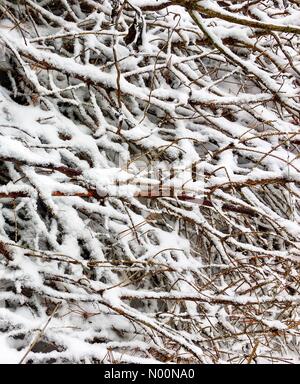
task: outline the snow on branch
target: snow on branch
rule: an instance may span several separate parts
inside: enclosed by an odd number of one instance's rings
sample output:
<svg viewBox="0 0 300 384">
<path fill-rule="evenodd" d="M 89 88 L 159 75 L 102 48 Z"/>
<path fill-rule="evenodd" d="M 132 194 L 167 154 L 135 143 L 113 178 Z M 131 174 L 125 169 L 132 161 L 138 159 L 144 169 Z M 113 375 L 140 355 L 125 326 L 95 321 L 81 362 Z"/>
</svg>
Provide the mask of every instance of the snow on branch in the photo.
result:
<svg viewBox="0 0 300 384">
<path fill-rule="evenodd" d="M 25 0 L 21 2 L 2 0 L 0 6 L 0 362 L 45 363 L 145 363 L 162 362 L 185 363 L 260 363 L 299 362 L 299 343 L 300 171 L 300 108 L 299 1 L 271 1 L 101 0 Z"/>
</svg>

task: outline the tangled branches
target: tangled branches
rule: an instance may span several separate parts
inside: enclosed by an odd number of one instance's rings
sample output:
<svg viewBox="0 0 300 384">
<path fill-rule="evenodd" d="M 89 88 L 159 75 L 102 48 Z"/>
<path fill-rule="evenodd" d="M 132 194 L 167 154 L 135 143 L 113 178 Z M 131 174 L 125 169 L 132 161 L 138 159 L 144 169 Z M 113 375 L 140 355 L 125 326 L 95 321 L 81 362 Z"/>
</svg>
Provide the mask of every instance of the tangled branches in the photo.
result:
<svg viewBox="0 0 300 384">
<path fill-rule="evenodd" d="M 299 233 L 299 156 L 299 58 L 300 10 L 298 1 L 266 1 L 100 0 L 0 0 L 0 41 L 1 48 L 0 79 L 0 345 L 5 359 L 30 363 L 57 362 L 97 363 L 102 362 L 250 363 L 299 361 Z M 163 193 L 161 169 L 184 169 L 184 187 L 179 183 L 181 175 L 171 172 L 167 184 L 169 194 Z M 141 158 L 146 167 L 137 166 Z"/>
</svg>

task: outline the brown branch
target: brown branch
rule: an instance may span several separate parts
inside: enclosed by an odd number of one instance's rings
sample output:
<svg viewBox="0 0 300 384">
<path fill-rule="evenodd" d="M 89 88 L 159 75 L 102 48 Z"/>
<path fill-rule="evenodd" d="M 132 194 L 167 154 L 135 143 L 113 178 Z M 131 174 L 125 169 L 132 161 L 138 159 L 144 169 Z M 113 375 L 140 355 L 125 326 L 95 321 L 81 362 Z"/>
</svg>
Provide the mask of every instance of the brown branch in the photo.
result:
<svg viewBox="0 0 300 384">
<path fill-rule="evenodd" d="M 156 5 L 151 5 L 141 6 L 141 10 L 144 11 L 150 11 L 154 12 L 155 11 L 159 11 L 164 9 L 174 4 L 174 2 L 172 1 L 168 1 L 168 2 Z"/>
<path fill-rule="evenodd" d="M 70 177 L 73 177 L 78 176 L 82 174 L 82 171 L 78 169 L 74 169 L 64 166 L 60 165 L 56 165 L 52 163 L 37 163 L 25 160 L 22 160 L 11 157 L 6 157 L 0 156 L 0 161 L 3 161 L 12 162 L 18 165 L 24 165 L 47 169 L 59 172 L 64 174 Z"/>
<path fill-rule="evenodd" d="M 211 296 L 202 294 L 190 294 L 166 292 L 141 292 L 130 292 L 119 295 L 122 300 L 132 300 L 136 299 L 151 300 L 164 300 L 173 301 L 184 300 L 182 301 L 204 302 L 212 304 L 218 304 L 240 306 L 255 305 L 259 305 L 282 304 L 284 305 L 294 303 L 299 303 L 300 299 L 300 296 L 296 296 L 284 295 L 275 297 L 267 296 L 259 298 L 243 295 L 233 297 L 222 295 Z"/>
<path fill-rule="evenodd" d="M 1 240 L 0 242 L 0 255 L 3 255 L 7 260 L 11 260 L 11 256 L 9 250 L 8 250 L 6 245 Z"/>
<path fill-rule="evenodd" d="M 246 187 L 257 186 L 273 185 L 274 184 L 285 185 L 285 184 L 294 182 L 296 182 L 283 176 L 280 176 L 276 178 L 256 179 L 248 179 L 244 181 L 229 181 L 222 184 L 220 184 L 212 186 L 209 194 L 211 195 L 216 189 L 220 189 L 225 190 L 232 188 L 238 189 Z"/>
<path fill-rule="evenodd" d="M 252 19 L 248 17 L 239 16 L 232 13 L 226 12 L 219 12 L 214 9 L 201 6 L 201 2 L 197 1 L 183 0 L 175 0 L 171 2 L 175 5 L 179 5 L 184 7 L 189 11 L 196 11 L 205 15 L 212 18 L 216 18 L 224 20 L 235 24 L 242 25 L 254 28 L 262 29 L 266 31 L 276 31 L 286 33 L 300 34 L 300 27 L 295 25 L 283 25 L 263 22 Z"/>
</svg>

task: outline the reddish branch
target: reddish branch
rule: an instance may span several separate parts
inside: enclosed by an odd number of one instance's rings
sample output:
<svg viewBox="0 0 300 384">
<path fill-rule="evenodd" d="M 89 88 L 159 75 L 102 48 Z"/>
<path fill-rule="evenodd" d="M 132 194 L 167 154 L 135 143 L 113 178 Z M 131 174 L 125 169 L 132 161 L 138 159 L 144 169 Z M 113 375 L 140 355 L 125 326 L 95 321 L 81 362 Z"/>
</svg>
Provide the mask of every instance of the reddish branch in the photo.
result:
<svg viewBox="0 0 300 384">
<path fill-rule="evenodd" d="M 85 192 L 69 193 L 60 191 L 56 191 L 52 192 L 52 197 L 74 197 L 89 198 L 104 199 L 110 197 L 117 197 L 108 195 L 104 196 L 99 196 L 96 190 L 90 189 Z M 245 207 L 238 205 L 233 205 L 225 203 L 221 208 L 226 211 L 235 212 L 252 216 L 257 216 L 256 212 L 250 208 Z M 182 201 L 186 201 L 201 205 L 204 207 L 214 207 L 213 203 L 209 200 L 203 199 L 198 198 L 184 194 L 176 196 L 176 199 Z M 19 198 L 31 197 L 28 192 L 19 191 L 17 192 L 11 192 L 7 193 L 3 192 L 0 192 L 0 199 L 10 198 L 14 199 Z M 151 196 L 150 194 L 143 196 L 137 193 L 136 197 L 143 197 L 149 199 L 155 199 L 159 198 L 168 197 L 169 196 Z"/>
</svg>

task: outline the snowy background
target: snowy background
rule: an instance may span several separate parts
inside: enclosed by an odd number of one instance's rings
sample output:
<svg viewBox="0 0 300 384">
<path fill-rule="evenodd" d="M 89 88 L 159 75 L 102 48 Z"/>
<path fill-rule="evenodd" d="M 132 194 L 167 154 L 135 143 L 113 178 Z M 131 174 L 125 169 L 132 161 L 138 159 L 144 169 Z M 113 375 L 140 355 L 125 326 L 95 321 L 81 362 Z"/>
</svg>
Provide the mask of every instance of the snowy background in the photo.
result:
<svg viewBox="0 0 300 384">
<path fill-rule="evenodd" d="M 204 1 L 164 0 L 0 0 L 0 363 L 299 363 L 300 288 L 299 284 L 300 236 L 299 197 L 300 92 L 300 1 L 245 0 Z"/>
</svg>

